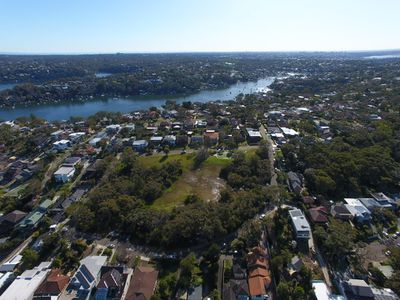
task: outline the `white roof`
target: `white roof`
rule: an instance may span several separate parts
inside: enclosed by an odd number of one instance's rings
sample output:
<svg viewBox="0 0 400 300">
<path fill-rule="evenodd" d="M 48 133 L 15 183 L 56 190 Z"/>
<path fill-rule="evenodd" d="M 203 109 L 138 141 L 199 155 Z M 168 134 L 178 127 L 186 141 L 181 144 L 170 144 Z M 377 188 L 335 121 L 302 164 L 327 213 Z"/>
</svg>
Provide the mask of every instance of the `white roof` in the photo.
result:
<svg viewBox="0 0 400 300">
<path fill-rule="evenodd" d="M 39 286 L 44 280 L 50 270 L 45 266 L 49 266 L 52 262 L 46 262 L 41 264 L 37 267 L 33 268 L 32 270 L 28 270 L 24 272 L 14 280 L 14 281 L 6 290 L 0 297 L 0 300 L 31 300 L 34 293 Z"/>
<path fill-rule="evenodd" d="M 345 198 L 344 200 L 347 204 L 346 206 L 350 211 L 353 215 L 357 215 L 357 216 L 366 214 L 369 215 L 372 213 L 363 205 L 361 201 L 355 198 Z"/>
<path fill-rule="evenodd" d="M 313 285 L 315 295 L 317 299 L 318 300 L 343 300 L 346 299 L 342 296 L 335 295 L 331 294 L 327 286 L 324 281 L 321 281 L 317 280 L 312 282 L 312 287 Z"/>
<path fill-rule="evenodd" d="M 80 261 L 81 265 L 85 265 L 94 277 L 96 277 L 99 272 L 101 268 L 105 263 L 107 259 L 107 256 L 88 256 Z"/>
<path fill-rule="evenodd" d="M 6 262 L 2 265 L 0 267 L 0 272 L 4 272 L 11 271 L 20 263 L 22 259 L 22 255 L 15 255 L 10 261 Z"/>
<path fill-rule="evenodd" d="M 13 279 L 13 272 L 8 272 L 4 273 L 0 273 L 0 289 L 12 279 Z"/>
<path fill-rule="evenodd" d="M 53 174 L 56 175 L 67 175 L 75 171 L 75 168 L 73 167 L 66 166 L 62 166 Z"/>
<path fill-rule="evenodd" d="M 53 143 L 53 145 L 66 144 L 70 142 L 69 140 L 59 140 L 61 141 L 57 141 Z"/>
<path fill-rule="evenodd" d="M 293 129 L 284 127 L 281 127 L 281 129 L 285 135 L 294 136 L 299 135 L 299 133 Z"/>
<path fill-rule="evenodd" d="M 85 132 L 74 132 L 68 135 L 71 137 L 80 136 L 86 135 L 85 134 Z"/>
<path fill-rule="evenodd" d="M 289 211 L 290 216 L 296 229 L 296 231 L 311 231 L 310 226 L 307 220 L 304 216 L 302 211 L 299 209 L 295 209 Z"/>
<path fill-rule="evenodd" d="M 161 136 L 153 136 L 149 139 L 152 141 L 162 141 L 163 139 L 163 137 Z"/>
</svg>

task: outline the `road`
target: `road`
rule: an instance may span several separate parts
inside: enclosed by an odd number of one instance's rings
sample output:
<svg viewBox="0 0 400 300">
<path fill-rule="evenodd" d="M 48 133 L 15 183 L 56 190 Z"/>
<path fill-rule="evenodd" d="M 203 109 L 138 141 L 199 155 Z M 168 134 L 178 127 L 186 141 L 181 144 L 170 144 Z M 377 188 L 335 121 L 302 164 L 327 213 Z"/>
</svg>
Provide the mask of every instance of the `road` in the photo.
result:
<svg viewBox="0 0 400 300">
<path fill-rule="evenodd" d="M 30 236 L 25 240 L 8 255 L 0 262 L 0 265 L 2 265 L 7 262 L 14 258 L 16 256 L 22 253 L 25 248 L 30 244 L 33 238 L 33 234 Z"/>
<path fill-rule="evenodd" d="M 327 265 L 314 241 L 312 234 L 311 233 L 310 243 L 310 247 L 314 249 L 315 249 L 316 255 L 318 262 L 323 274 L 325 282 L 330 290 L 333 286 L 330 278 L 329 273 L 327 266 Z"/>
<path fill-rule="evenodd" d="M 42 192 L 45 187 L 47 182 L 50 180 L 54 173 L 62 162 L 69 156 L 71 152 L 70 150 L 67 150 L 64 152 L 56 158 L 51 162 L 50 163 L 48 168 L 46 172 L 42 181 L 41 190 L 42 190 Z"/>
<path fill-rule="evenodd" d="M 264 140 L 266 140 L 269 146 L 269 157 L 271 165 L 271 178 L 270 185 L 277 185 L 277 175 L 275 171 L 275 152 L 273 146 L 273 142 L 270 137 L 264 125 L 261 125 L 259 130 Z"/>
</svg>

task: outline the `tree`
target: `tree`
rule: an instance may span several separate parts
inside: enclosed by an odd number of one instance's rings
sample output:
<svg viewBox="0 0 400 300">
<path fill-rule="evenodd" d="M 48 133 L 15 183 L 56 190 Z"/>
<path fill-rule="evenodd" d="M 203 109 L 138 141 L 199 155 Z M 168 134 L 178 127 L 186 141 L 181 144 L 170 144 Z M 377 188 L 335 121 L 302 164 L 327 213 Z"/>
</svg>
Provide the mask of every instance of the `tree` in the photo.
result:
<svg viewBox="0 0 400 300">
<path fill-rule="evenodd" d="M 198 150 L 194 159 L 194 167 L 195 169 L 199 167 L 207 159 L 209 155 L 208 150 L 205 148 L 203 147 Z"/>
<path fill-rule="evenodd" d="M 256 154 L 262 159 L 269 159 L 269 144 L 266 140 L 262 140 L 257 150 L 256 149 Z"/>
<path fill-rule="evenodd" d="M 281 300 L 290 300 L 290 291 L 289 287 L 287 283 L 281 281 L 278 285 L 277 290 L 278 299 Z"/>
<path fill-rule="evenodd" d="M 213 243 L 208 249 L 204 255 L 204 258 L 208 261 L 212 263 L 216 262 L 218 260 L 221 249 L 217 244 Z"/>
<path fill-rule="evenodd" d="M 80 257 L 86 249 L 87 247 L 87 245 L 85 241 L 81 239 L 79 239 L 75 241 L 71 244 L 71 249 L 77 252 Z"/>
<path fill-rule="evenodd" d="M 297 284 L 293 291 L 292 295 L 292 299 L 301 300 L 306 300 L 305 292 L 302 286 L 298 285 Z"/>
<path fill-rule="evenodd" d="M 37 265 L 37 264 L 39 261 L 39 255 L 37 252 L 30 248 L 27 248 L 23 251 L 22 256 L 22 267 L 25 269 L 30 269 Z"/>
</svg>

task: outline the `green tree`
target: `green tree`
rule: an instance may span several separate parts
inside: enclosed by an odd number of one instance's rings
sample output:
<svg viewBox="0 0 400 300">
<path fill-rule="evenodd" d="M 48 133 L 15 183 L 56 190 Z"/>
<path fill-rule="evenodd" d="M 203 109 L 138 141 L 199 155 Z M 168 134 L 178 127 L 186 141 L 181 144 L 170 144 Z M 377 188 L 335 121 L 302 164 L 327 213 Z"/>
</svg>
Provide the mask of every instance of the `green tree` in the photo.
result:
<svg viewBox="0 0 400 300">
<path fill-rule="evenodd" d="M 287 283 L 281 281 L 278 285 L 277 287 L 277 291 L 278 299 L 281 300 L 290 300 L 290 289 Z"/>
<path fill-rule="evenodd" d="M 37 265 L 37 264 L 39 261 L 39 254 L 34 250 L 30 248 L 26 248 L 22 253 L 22 265 L 23 269 L 30 269 Z"/>
</svg>

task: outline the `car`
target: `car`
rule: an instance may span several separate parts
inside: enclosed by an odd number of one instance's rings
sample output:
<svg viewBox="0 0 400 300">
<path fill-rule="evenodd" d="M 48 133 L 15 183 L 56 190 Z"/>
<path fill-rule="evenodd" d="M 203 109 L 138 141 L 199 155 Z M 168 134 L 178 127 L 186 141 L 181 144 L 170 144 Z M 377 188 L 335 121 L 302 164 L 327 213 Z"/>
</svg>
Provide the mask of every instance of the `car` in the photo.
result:
<svg viewBox="0 0 400 300">
<path fill-rule="evenodd" d="M 187 151 L 186 150 L 182 150 L 180 154 L 182 154 L 182 155 L 187 153 Z"/>
<path fill-rule="evenodd" d="M 107 248 L 111 249 L 115 248 L 115 244 L 112 244 L 112 243 L 108 245 Z"/>
</svg>

